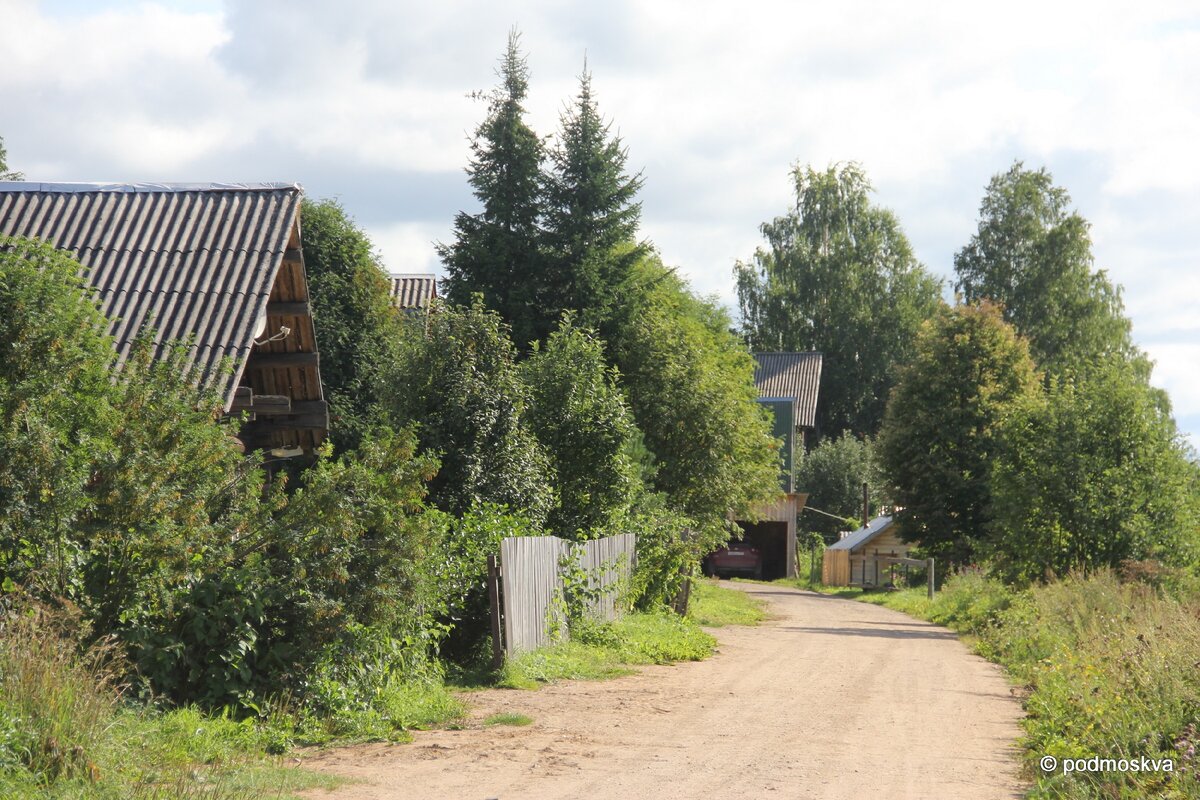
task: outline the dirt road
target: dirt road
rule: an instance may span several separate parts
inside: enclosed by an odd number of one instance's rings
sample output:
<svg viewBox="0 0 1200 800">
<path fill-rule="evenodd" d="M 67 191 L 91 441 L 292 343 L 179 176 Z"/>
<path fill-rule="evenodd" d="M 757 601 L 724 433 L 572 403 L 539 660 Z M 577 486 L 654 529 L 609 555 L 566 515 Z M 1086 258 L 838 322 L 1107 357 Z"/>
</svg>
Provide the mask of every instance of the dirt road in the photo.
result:
<svg viewBox="0 0 1200 800">
<path fill-rule="evenodd" d="M 472 727 L 466 730 L 419 732 L 411 745 L 372 745 L 318 753 L 304 765 L 363 780 L 332 793 L 315 791 L 309 797 L 336 800 L 535 798 L 822 798 L 1005 798 L 1021 796 L 1014 747 L 1021 711 L 999 669 L 967 651 L 952 632 L 880 607 L 777 587 L 741 584 L 741 588 L 769 601 L 774 619 L 758 627 L 719 629 L 720 652 L 706 662 L 647 668 L 636 675 L 605 682 L 568 682 L 535 691 L 490 690 L 470 695 Z M 479 720 L 498 712 L 520 712 L 535 720 L 529 727 L 479 727 Z"/>
</svg>

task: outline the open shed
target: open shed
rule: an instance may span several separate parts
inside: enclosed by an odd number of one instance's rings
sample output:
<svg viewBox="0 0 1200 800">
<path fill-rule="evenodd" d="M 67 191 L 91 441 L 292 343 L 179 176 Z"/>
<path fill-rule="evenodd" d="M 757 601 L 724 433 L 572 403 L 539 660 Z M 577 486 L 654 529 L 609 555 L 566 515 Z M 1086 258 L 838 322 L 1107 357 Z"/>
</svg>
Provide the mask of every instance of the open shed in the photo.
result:
<svg viewBox="0 0 1200 800">
<path fill-rule="evenodd" d="M 910 545 L 901 541 L 898 535 L 898 530 L 891 516 L 880 516 L 870 521 L 868 525 L 851 533 L 825 550 L 822 568 L 822 583 L 829 586 L 883 586 L 889 582 L 892 565 L 879 559 L 908 557 Z"/>
<path fill-rule="evenodd" d="M 111 321 L 108 334 L 114 338 L 118 368 L 125 363 L 139 334 L 149 326 L 161 353 L 169 341 L 186 342 L 190 355 L 189 367 L 199 367 L 200 383 L 221 392 L 225 414 L 248 413 L 239 437 L 248 448 L 268 449 L 278 456 L 310 454 L 327 436 L 328 414 L 319 373 L 319 357 L 301 246 L 300 210 L 301 186 L 283 183 L 237 184 L 132 184 L 0 182 L 0 234 L 42 239 L 69 253 L 85 267 L 84 279 L 95 289 L 100 308 Z"/>
</svg>

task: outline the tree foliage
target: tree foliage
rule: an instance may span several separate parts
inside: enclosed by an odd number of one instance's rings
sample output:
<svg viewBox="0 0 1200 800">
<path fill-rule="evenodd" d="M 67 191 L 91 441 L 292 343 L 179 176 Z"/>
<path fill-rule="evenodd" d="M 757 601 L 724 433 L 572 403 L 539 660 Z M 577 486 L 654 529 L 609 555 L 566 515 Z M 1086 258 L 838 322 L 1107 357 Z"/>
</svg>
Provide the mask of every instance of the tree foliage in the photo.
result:
<svg viewBox="0 0 1200 800">
<path fill-rule="evenodd" d="M 978 232 L 955 257 L 957 287 L 967 303 L 987 299 L 1002 305 L 1005 320 L 1014 325 L 1019 333 L 1029 339 L 1031 352 L 1039 366 L 1053 374 L 1084 370 L 1092 365 L 1113 358 L 1139 361 L 1139 367 L 1148 377 L 1148 365 L 1131 340 L 1131 324 L 1124 314 L 1119 288 L 1113 286 L 1103 271 L 1094 271 L 1088 223 L 1078 213 L 1069 209 L 1070 198 L 1066 190 L 1053 184 L 1051 174 L 1044 169 L 1030 171 L 1018 161 L 1005 172 L 993 176 L 981 204 Z"/>
<path fill-rule="evenodd" d="M 0 569 L 5 579 L 49 593 L 68 597 L 78 579 L 77 565 L 81 555 L 76 526 L 92 504 L 87 488 L 97 459 L 111 451 L 110 433 L 120 416 L 110 389 L 109 366 L 115 358 L 111 341 L 102 333 L 107 323 L 79 275 L 80 265 L 48 244 L 0 237 L 0 420 L 0 541 L 3 547 Z"/>
<path fill-rule="evenodd" d="M 390 382 L 394 389 L 391 411 L 394 425 L 417 424 L 421 452 L 437 453 L 442 466 L 431 484 L 429 500 L 439 508 L 459 517 L 481 503 L 504 505 L 523 511 L 534 524 L 544 524 L 552 504 L 553 473 L 549 458 L 523 419 L 529 403 L 529 392 L 517 373 L 516 350 L 499 315 L 486 309 L 478 299 L 471 307 L 440 307 L 426 318 L 408 319 L 405 339 Z"/>
<path fill-rule="evenodd" d="M 536 292 L 543 269 L 539 226 L 543 207 L 542 186 L 543 143 L 525 121 L 524 101 L 527 96 L 529 72 L 526 60 L 519 47 L 519 34 L 512 30 L 498 72 L 502 84 L 488 96 L 489 113 L 475 133 L 471 146 L 473 155 L 467 170 L 470 184 L 483 209 L 478 214 L 458 213 L 454 223 L 454 243 L 438 245 L 438 252 L 447 270 L 445 285 L 450 303 L 470 306 L 474 294 L 481 294 L 486 307 L 496 310 L 510 323 L 515 340 L 522 345 L 537 337 L 542 311 Z"/>
<path fill-rule="evenodd" d="M 550 154 L 550 167 L 546 176 L 544 236 L 546 255 L 542 296 L 543 328 L 548 328 L 564 311 L 581 311 L 587 321 L 600 325 L 609 318 L 621 287 L 626 283 L 635 265 L 646 255 L 648 247 L 636 243 L 641 207 L 634 199 L 643 182 L 641 175 L 626 175 L 628 151 L 601 116 L 592 92 L 591 77 L 585 65 L 575 103 L 562 114 L 558 139 Z"/>
<path fill-rule="evenodd" d="M 992 474 L 993 521 L 985 548 L 998 572 L 1010 580 L 1025 582 L 1076 569 L 1118 568 L 1125 559 L 1154 560 L 1177 566 L 1192 566 L 1200 555 L 1200 479 L 1196 464 L 1189 461 L 1174 424 L 1154 393 L 1127 365 L 1109 364 L 1091 370 L 1086 379 L 1059 379 L 1051 382 L 1047 392 L 1025 396 L 1001 426 L 997 456 Z"/>
<path fill-rule="evenodd" d="M 530 392 L 529 425 L 550 458 L 554 481 L 555 502 L 547 520 L 548 533 L 570 540 L 594 539 L 617 532 L 641 490 L 640 478 L 633 454 L 636 428 L 620 387 L 616 370 L 606 365 L 602 343 L 590 330 L 578 328 L 568 316 L 542 347 L 536 344 L 533 353 L 521 366 L 521 374 Z"/>
<path fill-rule="evenodd" d="M 113 637 L 136 669 L 136 679 L 168 699 L 253 708 L 264 694 L 299 689 L 325 649 L 364 625 L 392 638 L 408 653 L 426 654 L 444 630 L 433 616 L 441 599 L 425 563 L 440 547 L 439 526 L 427 524 L 421 497 L 437 462 L 415 453 L 415 437 L 380 429 L 357 452 L 334 461 L 325 457 L 303 475 L 302 485 L 287 497 L 279 477 L 268 486 L 257 456 L 242 455 L 231 426 L 217 421 L 223 403 L 212 390 L 199 388 L 184 343 L 155 348 L 153 331 L 145 331 L 115 378 L 112 342 L 101 333 L 108 324 L 79 278 L 81 265 L 45 244 L 8 239 L 0 247 L 0 468 L 0 581 L 7 592 L 19 586 L 42 601 L 71 603 L 80 609 L 94 638 Z"/>
<path fill-rule="evenodd" d="M 321 378 L 330 411 L 330 436 L 341 450 L 355 449 L 371 429 L 384 421 L 387 397 L 390 393 L 388 366 L 394 359 L 401 334 L 401 320 L 391 302 L 389 278 L 380 266 L 371 242 L 334 200 L 316 202 L 306 199 L 302 206 L 303 246 L 314 320 L 321 356 Z"/>
<path fill-rule="evenodd" d="M 857 528 L 862 514 L 862 484 L 868 483 L 868 502 L 874 514 L 885 501 L 886 495 L 873 441 L 845 434 L 841 437 L 824 439 L 805 456 L 799 465 L 796 481 L 798 491 L 808 493 L 805 509 L 815 509 L 842 517 L 843 521 L 809 510 L 802 515 L 800 528 L 803 532 L 819 534 L 827 544 L 836 542 L 839 531 Z"/>
<path fill-rule="evenodd" d="M 723 525 L 730 512 L 749 518 L 755 506 L 778 496 L 779 454 L 766 411 L 758 402 L 753 380 L 754 361 L 731 331 L 729 316 L 713 303 L 696 298 L 680 279 L 654 259 L 644 261 L 623 305 L 626 315 L 618 323 L 614 351 L 636 421 L 656 462 L 652 486 L 666 495 L 670 508 L 688 517 L 708 536 L 709 550 L 724 542 Z"/>
<path fill-rule="evenodd" d="M 820 350 L 824 355 L 817 419 L 822 435 L 835 435 L 845 430 L 859 436 L 875 434 L 882 420 L 887 396 L 895 378 L 894 368 L 910 358 L 918 327 L 938 308 L 941 284 L 917 262 L 894 214 L 871 203 L 869 180 L 856 164 L 844 164 L 821 172 L 797 166 L 792 172 L 796 195 L 795 209 L 760 227 L 767 244 L 756 251 L 752 263 L 735 266 L 742 330 L 753 349 L 760 351 Z"/>
<path fill-rule="evenodd" d="M 997 429 L 1018 401 L 1037 391 L 1037 379 L 1027 345 L 1003 319 L 997 306 L 985 303 L 943 310 L 925 325 L 918 337 L 915 358 L 903 368 L 889 402 L 879 441 L 881 461 L 899 509 L 897 515 L 904 540 L 918 542 L 929 554 L 959 564 L 971 562 L 978 540 L 989 525 L 991 504 L 991 469 L 997 450 Z"/>
</svg>

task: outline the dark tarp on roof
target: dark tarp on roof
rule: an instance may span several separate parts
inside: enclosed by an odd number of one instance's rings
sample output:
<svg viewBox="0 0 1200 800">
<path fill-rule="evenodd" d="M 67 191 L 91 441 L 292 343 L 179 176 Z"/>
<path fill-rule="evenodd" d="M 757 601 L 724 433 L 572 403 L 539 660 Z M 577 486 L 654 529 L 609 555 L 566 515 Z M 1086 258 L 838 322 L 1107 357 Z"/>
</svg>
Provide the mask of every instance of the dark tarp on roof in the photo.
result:
<svg viewBox="0 0 1200 800">
<path fill-rule="evenodd" d="M 822 362 L 822 354 L 818 352 L 775 352 L 771 353 L 755 353 L 756 366 L 754 380 L 761 399 L 790 399 L 795 402 L 796 412 L 795 425 L 802 427 L 815 428 L 815 418 Z"/>
<path fill-rule="evenodd" d="M 191 340 L 192 362 L 202 367 L 205 382 L 222 390 L 228 408 L 260 325 L 266 320 L 267 302 L 286 251 L 301 198 L 301 188 L 293 184 L 82 184 L 0 183 L 0 233 L 46 240 L 75 256 L 88 270 L 86 278 L 97 291 L 102 311 L 112 320 L 109 332 L 116 340 L 120 364 L 124 362 L 139 331 L 147 324 L 157 329 L 156 340 Z M 233 375 L 219 368 L 224 358 L 233 360 Z"/>
<path fill-rule="evenodd" d="M 393 304 L 398 308 L 403 310 L 427 308 L 432 300 L 437 297 L 436 276 L 430 273 L 391 274 L 391 291 Z"/>
</svg>

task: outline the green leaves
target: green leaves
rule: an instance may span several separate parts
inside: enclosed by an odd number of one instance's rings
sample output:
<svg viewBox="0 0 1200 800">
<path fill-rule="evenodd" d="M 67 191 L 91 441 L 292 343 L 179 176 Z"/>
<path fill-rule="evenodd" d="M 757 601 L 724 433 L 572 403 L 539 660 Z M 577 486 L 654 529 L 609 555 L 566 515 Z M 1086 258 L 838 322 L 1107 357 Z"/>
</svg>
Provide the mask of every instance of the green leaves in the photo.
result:
<svg viewBox="0 0 1200 800">
<path fill-rule="evenodd" d="M 893 213 L 870 204 L 871 185 L 858 165 L 849 163 L 820 172 L 798 166 L 792 171 L 796 194 L 796 209 L 760 227 L 767 245 L 757 250 L 751 264 L 739 262 L 735 268 L 742 330 L 754 350 L 763 351 L 819 350 L 824 354 L 817 417 L 820 433 L 830 436 L 847 431 L 859 436 L 876 434 L 882 419 L 887 396 L 895 378 L 895 368 L 910 358 L 918 327 L 937 310 L 942 285 L 913 256 L 911 248 Z"/>
<path fill-rule="evenodd" d="M 619 374 L 605 363 L 602 343 L 593 333 L 576 327 L 568 317 L 542 348 L 537 347 L 521 367 L 521 376 L 530 391 L 529 425 L 548 454 L 553 471 L 556 501 L 547 521 L 547 532 L 568 540 L 596 539 L 617 531 L 641 490 L 640 477 L 633 459 L 635 429 L 632 416 L 618 385 Z"/>
<path fill-rule="evenodd" d="M 891 396 L 879 441 L 881 460 L 892 488 L 904 539 L 918 542 L 930 555 L 959 564 L 971 563 L 979 537 L 989 524 L 991 504 L 991 468 L 997 448 L 997 428 L 1018 401 L 1037 392 L 1037 379 L 1027 346 L 1001 318 L 999 307 L 986 304 L 944 309 L 920 331 L 914 360 L 901 371 L 899 380 Z"/>
<path fill-rule="evenodd" d="M 1093 368 L 1085 379 L 1054 380 L 1045 393 L 1025 398 L 1000 426 L 998 455 L 993 470 L 993 519 L 985 547 L 995 569 L 1009 580 L 1026 582 L 1076 569 L 1117 568 L 1126 560 L 1156 560 L 1174 566 L 1191 566 L 1200 558 L 1200 501 L 1197 466 L 1188 459 L 1171 417 L 1160 407 L 1156 396 L 1128 366 L 1110 364 Z"/>
<path fill-rule="evenodd" d="M 970 303 L 984 298 L 1002 305 L 1004 318 L 1029 340 L 1031 352 L 1038 365 L 1052 374 L 1085 371 L 1098 362 L 1113 359 L 1140 362 L 1139 368 L 1148 373 L 1143 354 L 1132 344 L 1130 322 L 1124 315 L 1119 289 L 1111 284 L 1103 271 L 1093 272 L 1089 225 L 1077 212 L 1067 211 L 1071 199 L 1065 189 L 1053 185 L 1051 175 L 1044 169 L 1030 171 L 1017 161 L 1010 169 L 993 177 L 980 207 L 979 230 L 955 257 L 956 287 Z"/>
</svg>

